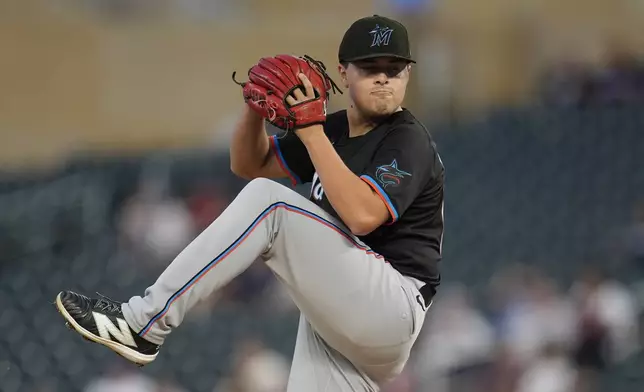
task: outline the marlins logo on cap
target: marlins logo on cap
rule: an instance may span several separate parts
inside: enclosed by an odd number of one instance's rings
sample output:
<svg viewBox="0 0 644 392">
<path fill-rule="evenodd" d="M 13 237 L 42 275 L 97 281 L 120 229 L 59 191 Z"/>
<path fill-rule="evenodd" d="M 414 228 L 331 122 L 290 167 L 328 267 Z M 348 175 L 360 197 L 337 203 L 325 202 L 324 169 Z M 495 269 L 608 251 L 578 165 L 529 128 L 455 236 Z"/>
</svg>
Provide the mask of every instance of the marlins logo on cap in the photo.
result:
<svg viewBox="0 0 644 392">
<path fill-rule="evenodd" d="M 390 39 L 392 34 L 394 30 L 388 27 L 380 27 L 378 24 L 374 29 L 369 32 L 373 38 L 372 42 L 371 47 L 378 46 L 385 46 L 389 45 Z"/>
</svg>

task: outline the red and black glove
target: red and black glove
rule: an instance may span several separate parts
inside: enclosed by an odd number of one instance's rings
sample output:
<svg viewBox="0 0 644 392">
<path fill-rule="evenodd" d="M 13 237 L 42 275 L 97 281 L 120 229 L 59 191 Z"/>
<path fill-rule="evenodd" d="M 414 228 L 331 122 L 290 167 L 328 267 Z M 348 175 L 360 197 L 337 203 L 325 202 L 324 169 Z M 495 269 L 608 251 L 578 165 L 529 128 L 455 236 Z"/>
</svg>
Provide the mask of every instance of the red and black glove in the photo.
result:
<svg viewBox="0 0 644 392">
<path fill-rule="evenodd" d="M 256 112 L 276 127 L 286 130 L 292 130 L 326 122 L 326 108 L 330 90 L 342 93 L 326 72 L 324 64 L 307 56 L 278 55 L 263 58 L 248 71 L 249 81 L 241 83 L 234 81 L 243 87 L 243 96 L 246 103 Z M 311 85 L 306 87 L 298 75 L 305 74 Z M 306 95 L 306 99 L 302 100 L 306 93 L 307 87 L 310 93 Z"/>
</svg>

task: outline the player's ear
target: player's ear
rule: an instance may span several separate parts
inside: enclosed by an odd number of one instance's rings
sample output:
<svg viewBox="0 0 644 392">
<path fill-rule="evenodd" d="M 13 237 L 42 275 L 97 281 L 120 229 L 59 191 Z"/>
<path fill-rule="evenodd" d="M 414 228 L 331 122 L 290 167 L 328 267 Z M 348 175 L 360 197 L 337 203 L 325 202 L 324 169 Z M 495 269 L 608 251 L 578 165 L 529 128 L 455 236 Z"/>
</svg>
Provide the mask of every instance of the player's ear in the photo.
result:
<svg viewBox="0 0 644 392">
<path fill-rule="evenodd" d="M 411 63 L 410 63 L 406 65 L 403 71 L 404 73 L 404 78 L 408 80 L 410 78 L 412 67 Z"/>
<path fill-rule="evenodd" d="M 344 87 L 344 88 L 348 88 L 347 71 L 347 65 L 341 63 L 341 64 L 338 65 L 338 71 L 340 75 L 341 80 Z"/>
</svg>

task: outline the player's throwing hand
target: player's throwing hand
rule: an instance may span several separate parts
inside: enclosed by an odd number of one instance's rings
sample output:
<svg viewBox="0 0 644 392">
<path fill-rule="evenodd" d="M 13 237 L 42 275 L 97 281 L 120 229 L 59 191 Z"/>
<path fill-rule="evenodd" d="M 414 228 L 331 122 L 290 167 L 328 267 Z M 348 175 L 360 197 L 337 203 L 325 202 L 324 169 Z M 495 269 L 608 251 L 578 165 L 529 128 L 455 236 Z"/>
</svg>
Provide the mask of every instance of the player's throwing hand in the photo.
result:
<svg viewBox="0 0 644 392">
<path fill-rule="evenodd" d="M 303 92 L 301 87 L 294 90 L 292 94 L 291 94 L 286 97 L 286 101 L 290 107 L 310 101 L 315 100 L 316 96 L 320 97 L 320 94 L 314 88 L 311 82 L 305 74 L 301 73 L 297 75 L 302 84 L 304 90 Z"/>
</svg>

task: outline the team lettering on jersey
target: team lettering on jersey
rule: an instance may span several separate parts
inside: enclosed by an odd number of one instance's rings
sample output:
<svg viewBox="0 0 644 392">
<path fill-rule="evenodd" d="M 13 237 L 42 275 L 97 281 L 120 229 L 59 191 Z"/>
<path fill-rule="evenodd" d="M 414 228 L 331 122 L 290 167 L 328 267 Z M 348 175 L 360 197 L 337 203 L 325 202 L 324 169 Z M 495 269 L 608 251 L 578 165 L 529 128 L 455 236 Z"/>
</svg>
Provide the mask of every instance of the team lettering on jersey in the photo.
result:
<svg viewBox="0 0 644 392">
<path fill-rule="evenodd" d="M 323 200 L 324 194 L 324 190 L 322 186 L 322 184 L 317 173 L 318 172 L 316 172 L 313 177 L 311 189 L 311 196 L 314 200 L 319 201 Z"/>
</svg>

